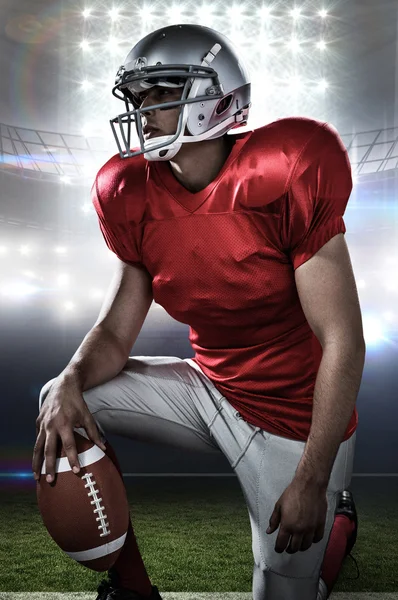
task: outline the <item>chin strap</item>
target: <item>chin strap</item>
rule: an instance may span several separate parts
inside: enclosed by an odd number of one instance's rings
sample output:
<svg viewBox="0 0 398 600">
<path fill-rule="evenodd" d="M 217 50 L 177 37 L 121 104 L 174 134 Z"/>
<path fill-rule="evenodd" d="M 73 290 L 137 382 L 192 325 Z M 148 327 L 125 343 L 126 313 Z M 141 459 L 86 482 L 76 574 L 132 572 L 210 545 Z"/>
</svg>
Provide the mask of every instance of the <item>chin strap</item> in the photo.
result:
<svg viewBox="0 0 398 600">
<path fill-rule="evenodd" d="M 242 122 L 244 124 L 250 108 L 248 106 L 237 113 L 208 131 L 198 136 L 183 136 L 182 134 L 173 142 L 167 146 L 153 150 L 149 148 L 147 152 L 143 153 L 146 160 L 154 160 L 158 161 L 165 160 L 169 160 L 175 156 L 180 149 L 183 143 L 194 143 L 215 138 L 220 131 L 230 124 L 237 123 L 234 127 L 228 128 L 230 129 L 241 126 Z M 152 145 L 157 145 L 160 143 L 165 143 L 174 137 L 172 134 L 167 136 L 160 136 L 154 139 Z M 166 151 L 165 155 L 159 156 L 159 154 L 164 150 Z M 152 140 L 149 140 L 147 145 L 151 144 Z"/>
</svg>

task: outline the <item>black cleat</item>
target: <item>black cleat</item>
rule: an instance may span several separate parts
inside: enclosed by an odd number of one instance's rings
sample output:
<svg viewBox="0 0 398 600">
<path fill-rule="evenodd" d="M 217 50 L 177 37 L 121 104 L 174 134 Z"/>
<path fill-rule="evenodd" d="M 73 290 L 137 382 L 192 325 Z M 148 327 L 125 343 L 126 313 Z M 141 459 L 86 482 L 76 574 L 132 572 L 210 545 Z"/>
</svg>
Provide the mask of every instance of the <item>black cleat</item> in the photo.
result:
<svg viewBox="0 0 398 600">
<path fill-rule="evenodd" d="M 143 596 L 131 590 L 124 588 L 113 587 L 109 581 L 103 580 L 99 585 L 97 590 L 98 594 L 96 600 L 162 600 L 162 599 L 156 586 L 152 586 L 152 592 L 150 596 Z"/>
<path fill-rule="evenodd" d="M 357 513 L 353 497 L 351 491 L 345 490 L 338 494 L 338 498 L 337 507 L 335 515 L 339 515 L 339 514 L 347 516 L 349 519 L 355 523 L 355 527 L 347 543 L 346 556 L 350 554 L 352 549 L 356 542 L 357 537 L 358 523 Z"/>
</svg>

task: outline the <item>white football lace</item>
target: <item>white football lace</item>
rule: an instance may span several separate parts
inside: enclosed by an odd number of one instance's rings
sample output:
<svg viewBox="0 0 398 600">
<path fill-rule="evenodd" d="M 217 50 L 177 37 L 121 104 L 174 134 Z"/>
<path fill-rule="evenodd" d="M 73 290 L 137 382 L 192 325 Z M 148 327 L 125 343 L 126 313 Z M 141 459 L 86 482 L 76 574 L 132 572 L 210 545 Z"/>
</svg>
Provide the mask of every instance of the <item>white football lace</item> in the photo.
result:
<svg viewBox="0 0 398 600">
<path fill-rule="evenodd" d="M 106 528 L 109 527 L 109 522 L 106 523 L 107 515 L 102 512 L 106 508 L 100 505 L 102 498 L 97 496 L 99 490 L 95 488 L 96 483 L 95 479 L 90 479 L 93 475 L 92 473 L 88 473 L 80 478 L 88 480 L 84 487 L 86 488 L 90 488 L 90 492 L 88 494 L 89 497 L 93 496 L 94 498 L 90 503 L 91 505 L 95 504 L 96 507 L 93 511 L 94 514 L 99 513 L 95 520 L 100 522 L 97 529 L 102 530 L 100 537 L 110 535 L 110 530 Z"/>
</svg>

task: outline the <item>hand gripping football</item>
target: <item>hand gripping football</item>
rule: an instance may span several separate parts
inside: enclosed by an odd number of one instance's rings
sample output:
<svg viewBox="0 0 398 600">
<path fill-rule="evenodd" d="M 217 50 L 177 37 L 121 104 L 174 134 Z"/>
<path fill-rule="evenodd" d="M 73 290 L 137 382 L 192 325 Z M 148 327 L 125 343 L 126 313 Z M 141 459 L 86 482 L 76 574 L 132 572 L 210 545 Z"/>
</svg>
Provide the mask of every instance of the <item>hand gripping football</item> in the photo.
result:
<svg viewBox="0 0 398 600">
<path fill-rule="evenodd" d="M 79 473 L 74 475 L 59 437 L 58 442 L 54 480 L 49 484 L 45 479 L 47 461 L 43 461 L 41 476 L 37 484 L 37 495 L 38 505 L 44 524 L 52 538 L 67 555 L 83 565 L 95 571 L 106 571 L 114 564 L 123 546 L 127 533 L 130 515 L 128 502 L 123 481 L 114 463 L 98 446 L 75 430 L 74 435 L 80 467 Z"/>
</svg>

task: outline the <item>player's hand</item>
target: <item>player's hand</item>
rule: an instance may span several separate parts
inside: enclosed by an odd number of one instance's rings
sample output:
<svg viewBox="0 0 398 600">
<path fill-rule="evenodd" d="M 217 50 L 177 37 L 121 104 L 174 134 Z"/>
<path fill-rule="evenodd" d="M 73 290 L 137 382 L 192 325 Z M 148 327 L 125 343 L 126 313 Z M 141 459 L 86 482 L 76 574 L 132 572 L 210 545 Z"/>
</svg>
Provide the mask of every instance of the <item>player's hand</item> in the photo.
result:
<svg viewBox="0 0 398 600">
<path fill-rule="evenodd" d="M 292 554 L 298 551 L 305 551 L 314 543 L 318 542 L 323 538 L 327 512 L 327 506 L 326 489 L 316 484 L 310 484 L 296 477 L 286 489 L 277 502 L 270 519 L 270 525 L 266 532 L 271 535 L 279 527 L 279 531 L 275 545 L 275 552 L 282 553 L 286 548 L 286 552 Z"/>
<path fill-rule="evenodd" d="M 73 430 L 76 426 L 84 428 L 89 438 L 105 452 L 105 447 L 101 440 L 101 437 L 96 424 L 85 402 L 81 390 L 77 384 L 72 380 L 55 379 L 43 403 L 38 417 L 36 421 L 36 433 L 37 437 L 33 453 L 32 470 L 35 475 L 35 479 L 39 479 L 43 462 L 43 452 L 46 463 L 46 479 L 49 483 L 54 480 L 58 437 L 61 438 L 63 446 L 71 467 L 75 473 L 79 472 L 80 468 Z"/>
</svg>

